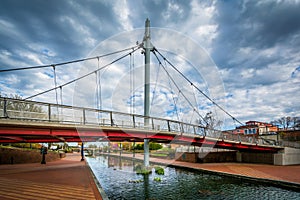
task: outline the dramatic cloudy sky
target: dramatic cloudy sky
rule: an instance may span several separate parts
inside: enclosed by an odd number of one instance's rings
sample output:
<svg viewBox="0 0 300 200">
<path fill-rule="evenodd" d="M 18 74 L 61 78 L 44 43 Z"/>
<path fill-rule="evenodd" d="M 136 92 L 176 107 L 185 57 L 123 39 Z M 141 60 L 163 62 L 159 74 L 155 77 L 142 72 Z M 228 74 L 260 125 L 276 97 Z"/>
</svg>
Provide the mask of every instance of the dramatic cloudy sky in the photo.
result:
<svg viewBox="0 0 300 200">
<path fill-rule="evenodd" d="M 121 45 L 113 45 L 115 35 L 130 35 L 123 48 L 134 46 L 136 41 L 141 42 L 142 37 L 133 30 L 143 28 L 146 17 L 151 20 L 151 26 L 182 34 L 182 38 L 188 38 L 200 47 L 212 60 L 215 65 L 216 71 L 212 70 L 222 81 L 223 92 L 213 98 L 219 99 L 227 111 L 242 122 L 249 120 L 270 121 L 285 116 L 299 116 L 300 106 L 300 0 L 275 0 L 205 1 L 194 1 L 157 0 L 149 1 L 131 0 L 127 1 L 93 0 L 78 1 L 62 0 L 41 1 L 37 0 L 1 0 L 0 13 L 0 70 L 57 63 L 82 58 L 99 53 L 109 51 L 95 51 L 99 45 L 121 49 Z M 0 73 L 0 91 L 2 95 L 18 94 L 25 98 L 40 92 L 54 87 L 53 74 L 53 68 L 7 72 Z M 90 71 L 79 64 L 56 67 L 57 79 L 57 86 Z M 120 80 L 115 80 L 119 83 L 109 83 L 102 91 L 118 99 L 124 88 Z M 169 87 L 164 83 L 153 104 L 158 103 L 166 96 L 173 100 L 176 93 L 172 94 L 165 88 Z M 203 92 L 211 90 L 210 77 L 204 69 L 201 73 L 203 81 L 199 79 L 197 83 L 200 87 L 202 83 L 207 86 L 202 88 Z M 72 95 L 75 85 L 63 88 L 63 103 L 72 104 Z M 152 40 L 154 44 L 172 44 L 179 49 L 182 45 L 176 40 L 160 37 L 161 41 Z M 51 92 L 32 100 L 55 102 L 55 93 Z M 188 65 L 184 65 L 191 60 L 181 60 L 177 57 L 178 67 L 183 71 L 187 71 Z M 119 77 L 123 71 L 114 69 L 108 72 L 106 78 L 116 73 Z M 201 108 L 201 102 L 208 103 L 201 99 L 192 101 L 197 103 L 197 109 Z M 141 55 L 139 51 L 135 55 L 137 63 Z M 168 108 L 164 112 L 174 112 L 174 108 Z M 111 41 L 105 46 L 102 41 Z M 193 50 L 194 58 L 198 52 Z M 136 88 L 137 96 L 141 90 Z M 161 46 L 157 48 L 171 50 Z M 169 99 L 169 107 L 173 104 Z M 117 107 L 123 103 L 118 102 Z M 180 108 L 184 110 L 182 103 Z M 137 81 L 136 85 L 142 84 Z"/>
</svg>

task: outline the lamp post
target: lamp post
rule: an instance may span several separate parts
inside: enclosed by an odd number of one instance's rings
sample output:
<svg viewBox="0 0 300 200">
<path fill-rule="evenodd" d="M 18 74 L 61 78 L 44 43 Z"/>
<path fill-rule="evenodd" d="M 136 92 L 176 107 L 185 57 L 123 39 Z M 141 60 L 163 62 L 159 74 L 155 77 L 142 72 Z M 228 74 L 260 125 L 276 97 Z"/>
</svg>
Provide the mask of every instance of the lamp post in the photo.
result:
<svg viewBox="0 0 300 200">
<path fill-rule="evenodd" d="M 47 155 L 47 147 L 42 146 L 40 150 L 40 152 L 42 155 L 42 159 L 41 164 L 46 164 L 45 155 L 46 153 Z"/>
<path fill-rule="evenodd" d="M 81 161 L 84 161 L 84 142 L 82 142 L 81 147 Z"/>
</svg>

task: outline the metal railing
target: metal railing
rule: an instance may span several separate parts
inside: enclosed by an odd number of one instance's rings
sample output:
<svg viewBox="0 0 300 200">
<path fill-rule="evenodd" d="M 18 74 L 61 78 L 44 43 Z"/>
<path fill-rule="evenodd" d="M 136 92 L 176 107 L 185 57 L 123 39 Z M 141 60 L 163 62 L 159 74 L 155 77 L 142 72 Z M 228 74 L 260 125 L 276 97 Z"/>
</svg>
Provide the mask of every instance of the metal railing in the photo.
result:
<svg viewBox="0 0 300 200">
<path fill-rule="evenodd" d="M 90 125 L 109 126 L 127 128 L 132 128 L 159 131 L 177 132 L 189 134 L 206 135 L 205 127 L 188 123 L 154 117 L 146 117 L 142 115 L 124 113 L 120 112 L 80 107 L 32 101 L 0 97 L 0 118 L 6 118 L 20 120 L 28 120 L 45 122 L 66 123 L 75 124 Z M 145 123 L 147 121 L 147 126 Z"/>
<path fill-rule="evenodd" d="M 252 137 L 223 132 L 218 130 L 210 129 L 200 125 L 192 124 L 173 120 L 154 117 L 146 117 L 142 115 L 133 114 L 89 108 L 80 107 L 63 105 L 48 103 L 24 100 L 0 97 L 0 118 L 6 118 L 18 120 L 27 120 L 43 122 L 63 123 L 85 125 L 94 125 L 112 127 L 129 128 L 145 130 L 160 131 L 166 131 L 181 134 L 189 134 L 201 136 L 206 136 L 222 140 L 227 140 L 255 144 L 264 144 L 263 140 Z M 148 123 L 144 124 L 146 120 Z"/>
</svg>

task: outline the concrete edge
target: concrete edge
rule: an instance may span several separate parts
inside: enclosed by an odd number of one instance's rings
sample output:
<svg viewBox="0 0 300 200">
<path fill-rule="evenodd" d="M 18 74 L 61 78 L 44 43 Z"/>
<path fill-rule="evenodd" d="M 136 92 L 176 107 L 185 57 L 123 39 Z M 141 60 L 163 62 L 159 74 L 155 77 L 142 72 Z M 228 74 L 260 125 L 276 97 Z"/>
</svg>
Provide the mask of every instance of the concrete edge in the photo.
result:
<svg viewBox="0 0 300 200">
<path fill-rule="evenodd" d="M 163 163 L 155 161 L 150 161 L 150 163 L 155 164 L 166 166 L 176 167 L 177 168 L 188 169 L 200 172 L 204 172 L 208 174 L 218 175 L 228 177 L 246 180 L 250 182 L 254 182 L 255 183 L 260 182 L 258 183 L 266 185 L 271 186 L 269 185 L 276 187 L 298 191 L 300 190 L 300 185 L 299 183 L 283 181 L 281 180 L 269 179 L 254 177 L 246 176 L 237 174 L 233 174 L 219 171 L 216 171 L 204 169 L 198 169 L 191 167 L 178 165 L 172 164 Z M 129 158 L 124 156 L 124 157 L 121 158 L 130 159 L 134 159 L 142 161 L 142 159 L 136 158 Z M 112 155 L 112 154 L 109 156 L 113 156 L 120 157 L 117 155 Z"/>
<path fill-rule="evenodd" d="M 97 179 L 94 173 L 88 163 L 87 161 L 86 164 L 88 167 L 91 173 L 93 180 L 94 181 L 97 188 L 103 200 L 109 200 L 109 199 L 106 194 L 101 185 Z"/>
</svg>

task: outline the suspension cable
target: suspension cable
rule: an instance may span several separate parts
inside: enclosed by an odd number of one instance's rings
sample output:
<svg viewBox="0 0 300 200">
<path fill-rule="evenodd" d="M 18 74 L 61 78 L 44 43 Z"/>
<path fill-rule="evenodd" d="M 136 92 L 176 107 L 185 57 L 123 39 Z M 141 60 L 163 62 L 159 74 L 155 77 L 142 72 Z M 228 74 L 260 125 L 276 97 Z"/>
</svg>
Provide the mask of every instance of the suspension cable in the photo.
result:
<svg viewBox="0 0 300 200">
<path fill-rule="evenodd" d="M 165 60 L 166 60 L 167 63 L 177 72 L 188 82 L 199 92 L 205 97 L 213 104 L 215 105 L 226 114 L 232 118 L 234 120 L 235 120 L 242 125 L 245 125 L 237 119 L 228 112 L 223 108 L 207 95 L 200 89 L 193 84 L 184 74 L 180 71 L 166 58 L 155 48 L 154 49 L 153 53 L 156 52 Z"/>
<path fill-rule="evenodd" d="M 132 81 L 133 95 L 132 93 L 133 97 L 132 99 L 133 109 L 133 114 L 137 113 L 135 111 L 135 59 L 134 52 L 131 54 L 133 55 L 132 58 L 132 69 L 133 69 L 132 73 L 133 77 Z"/>
<path fill-rule="evenodd" d="M 130 80 L 129 79 L 130 87 L 129 95 L 130 103 L 130 114 L 133 114 L 132 96 L 131 98 L 131 96 L 133 91 L 132 80 L 132 54 L 130 54 L 129 62 L 129 66 Z"/>
<path fill-rule="evenodd" d="M 164 66 L 162 65 L 163 68 L 166 73 L 175 86 L 181 93 L 184 98 L 188 103 L 191 107 L 194 107 L 192 103 L 190 101 L 184 94 L 185 93 L 182 93 L 179 87 L 175 81 L 171 76 Z M 208 124 L 208 122 L 203 118 L 201 114 L 194 109 L 195 111 L 206 124 Z M 157 59 L 159 63 L 160 62 L 161 64 L 161 62 L 156 53 L 155 52 L 154 50 L 153 53 Z"/>
<path fill-rule="evenodd" d="M 99 88 L 99 101 L 100 107 L 99 108 L 101 111 L 102 107 L 102 93 L 101 78 L 101 70 L 99 70 L 100 68 L 100 62 L 99 57 L 97 58 L 98 62 L 98 71 L 99 69 L 98 74 L 98 82 L 99 86 L 98 84 Z"/>
<path fill-rule="evenodd" d="M 172 101 L 173 99 L 175 111 L 177 118 L 178 121 L 181 121 L 180 118 L 178 110 L 177 101 L 178 103 L 181 91 L 178 87 L 177 89 L 178 89 L 177 99 L 175 99 L 174 94 L 175 93 L 171 92 L 172 96 Z M 171 80 L 169 76 L 168 75 L 169 85 L 171 89 L 172 92 L 173 90 L 171 83 Z"/>
<path fill-rule="evenodd" d="M 172 98 L 174 105 L 175 111 L 177 118 L 178 121 L 180 121 L 180 119 L 177 107 L 177 101 L 179 100 L 180 90 L 178 91 L 177 98 L 178 96 L 177 100 L 175 99 L 173 90 L 170 77 L 168 75 L 168 82 L 171 90 Z M 165 64 L 164 62 L 165 66 L 167 66 L 165 61 Z"/>
<path fill-rule="evenodd" d="M 99 85 L 98 76 L 98 72 L 95 72 L 95 76 L 96 88 L 96 107 L 99 111 Z"/>
<path fill-rule="evenodd" d="M 193 85 L 191 85 L 191 86 L 193 93 L 194 99 L 196 104 L 196 108 L 199 113 L 199 104 L 196 97 L 196 93 L 195 93 Z"/>
<path fill-rule="evenodd" d="M 63 94 L 63 88 L 64 87 L 60 86 L 60 95 L 61 105 L 63 105 L 63 96 L 62 98 Z M 61 114 L 63 117 L 63 107 L 61 107 Z"/>
<path fill-rule="evenodd" d="M 60 98 L 61 102 L 61 105 L 63 105 L 63 88 L 64 87 L 60 86 L 60 96 L 61 100 Z"/>
<path fill-rule="evenodd" d="M 194 113 L 196 109 L 199 113 L 199 105 L 197 100 L 195 90 L 194 92 L 194 88 L 195 87 L 191 86 L 193 93 L 194 99 L 196 104 L 196 108 L 193 109 L 193 113 L 192 115 L 193 117 Z M 192 122 L 192 117 L 191 120 Z"/>
<path fill-rule="evenodd" d="M 177 98 L 178 96 L 177 100 L 175 99 L 173 90 L 170 78 L 168 75 L 168 80 L 169 86 L 171 90 L 172 98 L 174 105 L 175 112 L 177 117 L 177 120 L 180 121 L 180 119 L 177 107 L 177 101 L 179 100 L 179 96 L 181 91 L 179 89 L 178 91 Z M 164 60 L 164 64 L 166 68 L 167 64 Z M 159 61 L 159 62 L 162 67 L 162 64 L 160 60 Z"/>
<path fill-rule="evenodd" d="M 53 74 L 54 84 L 55 88 L 58 88 L 57 87 L 56 73 L 55 66 L 51 66 L 53 67 Z M 58 106 L 58 98 L 57 89 L 56 89 L 55 90 L 56 103 Z"/>
<path fill-rule="evenodd" d="M 45 68 L 49 67 L 65 65 L 75 63 L 91 60 L 99 58 L 101 58 L 109 56 L 120 53 L 131 50 L 135 48 L 139 47 L 139 45 L 135 45 L 137 46 L 127 48 L 113 52 L 105 54 L 98 56 L 91 57 L 80 59 L 68 61 L 54 64 L 41 65 L 37 66 L 33 66 L 20 68 L 8 69 L 0 70 L 0 74 L 2 72 L 6 72 L 22 70 L 32 69 Z"/>
<path fill-rule="evenodd" d="M 194 108 L 193 110 L 190 121 L 189 123 L 192 124 L 192 120 L 194 116 L 195 112 Z"/>
<path fill-rule="evenodd" d="M 75 82 L 84 78 L 88 76 L 89 76 L 97 71 L 99 71 L 106 68 L 122 59 L 126 57 L 131 53 L 136 51 L 141 48 L 141 46 L 137 46 L 137 48 L 132 50 L 131 52 L 121 56 L 120 57 L 105 65 L 98 69 L 86 74 L 82 76 L 72 80 L 68 82 L 54 88 L 49 89 L 34 95 L 28 97 L 23 100 L 27 100 L 40 95 L 47 93 L 56 89 L 60 87 L 60 86 L 63 87 Z"/>
<path fill-rule="evenodd" d="M 153 107 L 156 92 L 158 80 L 159 77 L 160 67 L 161 64 L 159 64 L 159 66 L 156 72 L 156 79 L 154 89 L 152 92 L 152 97 L 150 109 L 150 113 L 151 113 L 152 105 Z"/>
</svg>

